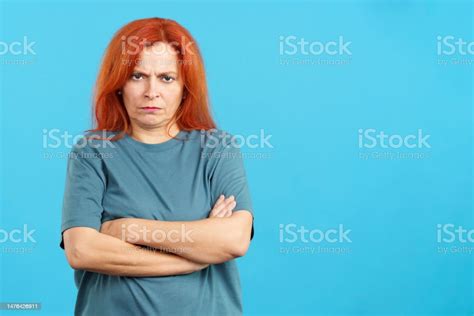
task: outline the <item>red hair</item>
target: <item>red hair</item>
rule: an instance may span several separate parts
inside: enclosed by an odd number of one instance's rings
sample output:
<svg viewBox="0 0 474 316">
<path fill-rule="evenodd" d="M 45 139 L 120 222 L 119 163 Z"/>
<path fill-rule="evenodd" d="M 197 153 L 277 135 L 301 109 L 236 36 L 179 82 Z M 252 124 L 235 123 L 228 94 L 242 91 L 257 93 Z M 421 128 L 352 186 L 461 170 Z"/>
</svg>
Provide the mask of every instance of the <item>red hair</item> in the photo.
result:
<svg viewBox="0 0 474 316">
<path fill-rule="evenodd" d="M 188 31 L 182 26 L 173 20 L 154 17 L 136 20 L 125 25 L 115 33 L 106 50 L 99 72 L 94 93 L 94 101 L 95 127 L 91 131 L 120 131 L 115 140 L 123 137 L 124 133 L 131 133 L 131 127 L 130 120 L 121 96 L 117 93 L 125 84 L 132 74 L 135 67 L 139 62 L 139 56 L 144 48 L 152 45 L 156 42 L 164 42 L 170 44 L 176 50 L 178 59 L 180 76 L 182 76 L 184 84 L 183 99 L 173 118 L 180 130 L 202 129 L 207 130 L 217 127 L 211 115 L 203 61 L 197 43 Z"/>
</svg>

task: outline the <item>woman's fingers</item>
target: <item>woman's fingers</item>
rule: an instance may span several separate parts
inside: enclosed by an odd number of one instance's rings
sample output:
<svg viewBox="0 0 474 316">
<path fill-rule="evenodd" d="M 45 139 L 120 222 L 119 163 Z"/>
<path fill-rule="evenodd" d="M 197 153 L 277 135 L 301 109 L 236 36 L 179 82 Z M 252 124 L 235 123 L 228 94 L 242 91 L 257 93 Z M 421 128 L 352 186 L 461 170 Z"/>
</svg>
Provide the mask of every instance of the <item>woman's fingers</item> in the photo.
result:
<svg viewBox="0 0 474 316">
<path fill-rule="evenodd" d="M 234 196 L 231 196 L 227 198 L 226 198 L 222 194 L 216 202 L 212 210 L 211 209 L 210 217 L 226 217 L 230 216 L 232 211 L 235 206 L 236 205 Z"/>
<path fill-rule="evenodd" d="M 232 202 L 234 198 L 235 197 L 231 196 L 227 198 L 216 208 L 215 215 L 217 217 L 224 217 L 229 207 L 229 204 L 232 203 Z"/>
<path fill-rule="evenodd" d="M 230 217 L 232 214 L 232 212 L 236 205 L 237 204 L 235 200 L 229 205 L 229 206 L 226 213 L 225 217 Z"/>
<path fill-rule="evenodd" d="M 220 195 L 213 208 L 215 208 L 222 204 L 225 200 L 225 196 L 224 195 Z"/>
<path fill-rule="evenodd" d="M 225 199 L 224 195 L 220 195 L 218 199 L 214 205 L 211 211 L 209 216 L 211 217 L 216 215 L 217 212 L 222 209 L 223 205 L 222 203 L 226 200 Z"/>
<path fill-rule="evenodd" d="M 236 204 L 234 196 L 230 196 L 230 197 L 226 199 L 223 206 L 217 214 L 216 212 L 216 216 L 219 217 L 228 217 L 231 215 L 232 211 Z"/>
<path fill-rule="evenodd" d="M 219 198 L 216 202 L 216 204 L 218 204 L 225 200 L 225 197 L 222 193 L 219 197 Z"/>
<path fill-rule="evenodd" d="M 214 205 L 211 211 L 211 212 L 210 216 L 214 216 L 219 212 L 221 211 L 224 206 L 225 199 L 224 195 L 220 195 L 220 196 Z"/>
</svg>

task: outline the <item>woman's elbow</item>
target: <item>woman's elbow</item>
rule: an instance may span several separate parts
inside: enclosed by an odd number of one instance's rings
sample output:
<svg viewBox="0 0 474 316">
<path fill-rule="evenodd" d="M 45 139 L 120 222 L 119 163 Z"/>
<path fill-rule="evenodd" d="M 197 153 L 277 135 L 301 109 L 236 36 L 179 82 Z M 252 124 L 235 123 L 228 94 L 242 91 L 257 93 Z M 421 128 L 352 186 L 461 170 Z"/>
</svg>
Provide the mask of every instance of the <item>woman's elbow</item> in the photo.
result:
<svg viewBox="0 0 474 316">
<path fill-rule="evenodd" d="M 85 251 L 83 246 L 76 243 L 74 244 L 65 245 L 65 252 L 67 260 L 69 264 L 73 269 L 78 270 L 85 270 L 87 267 L 87 261 L 86 257 L 87 251 Z"/>
<path fill-rule="evenodd" d="M 88 229 L 85 230 L 81 228 L 72 228 L 64 233 L 64 245 L 65 253 L 67 260 L 69 264 L 73 269 L 80 270 L 84 270 L 90 268 L 90 264 L 91 250 L 89 246 L 88 233 Z"/>
<path fill-rule="evenodd" d="M 232 242 L 232 246 L 230 249 L 230 255 L 234 258 L 243 257 L 247 253 L 250 243 L 250 239 L 244 234 L 240 233 L 238 237 Z"/>
<path fill-rule="evenodd" d="M 231 245 L 232 243 L 231 251 L 231 255 L 236 258 L 244 256 L 247 252 L 250 245 L 250 238 L 252 223 L 252 217 L 248 211 L 237 212 L 238 214 L 234 213 L 233 216 L 236 222 L 234 230 L 234 234 L 232 234 L 232 238 Z"/>
<path fill-rule="evenodd" d="M 211 264 L 218 264 L 222 263 L 241 257 L 245 255 L 247 251 L 250 243 L 240 239 L 233 235 L 234 238 L 229 238 L 225 244 L 222 248 L 214 248 L 213 253 L 208 255 L 209 256 L 202 261 Z"/>
</svg>

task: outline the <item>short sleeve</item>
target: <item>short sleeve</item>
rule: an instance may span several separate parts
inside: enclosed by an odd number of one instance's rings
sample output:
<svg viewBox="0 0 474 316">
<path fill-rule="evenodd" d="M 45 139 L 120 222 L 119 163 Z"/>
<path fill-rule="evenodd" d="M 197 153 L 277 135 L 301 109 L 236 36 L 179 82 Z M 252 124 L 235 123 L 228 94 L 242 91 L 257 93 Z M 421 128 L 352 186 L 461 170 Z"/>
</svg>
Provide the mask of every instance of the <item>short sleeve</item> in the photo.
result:
<svg viewBox="0 0 474 316">
<path fill-rule="evenodd" d="M 254 212 L 247 179 L 241 152 L 239 148 L 230 144 L 226 146 L 224 146 L 213 152 L 210 159 L 215 159 L 214 164 L 214 168 L 211 177 L 211 195 L 213 203 L 217 202 L 218 197 L 222 194 L 227 197 L 231 195 L 234 195 L 237 204 L 233 211 L 246 210 L 252 214 L 252 224 L 251 239 L 253 239 L 254 233 Z"/>
<path fill-rule="evenodd" d="M 102 168 L 102 161 L 99 155 L 88 147 L 78 149 L 75 147 L 69 155 L 67 167 L 65 188 L 63 200 L 61 228 L 61 238 L 60 247 L 64 249 L 64 244 L 62 236 L 63 232 L 68 229 L 74 227 L 88 227 L 100 230 L 103 209 L 102 202 L 105 190 L 105 177 Z"/>
</svg>

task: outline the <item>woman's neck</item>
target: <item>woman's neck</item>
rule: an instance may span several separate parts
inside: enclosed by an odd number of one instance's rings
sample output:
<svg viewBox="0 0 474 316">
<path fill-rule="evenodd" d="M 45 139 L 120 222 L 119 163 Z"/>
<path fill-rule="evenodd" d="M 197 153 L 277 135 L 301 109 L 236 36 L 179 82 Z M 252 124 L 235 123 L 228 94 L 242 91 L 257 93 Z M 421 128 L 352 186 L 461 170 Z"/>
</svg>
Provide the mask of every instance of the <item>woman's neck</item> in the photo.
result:
<svg viewBox="0 0 474 316">
<path fill-rule="evenodd" d="M 178 134 L 180 130 L 175 123 L 169 130 L 167 126 L 156 128 L 151 128 L 149 129 L 138 126 L 132 126 L 132 131 L 131 136 L 135 139 L 141 142 L 148 144 L 156 144 L 164 142 L 174 137 Z"/>
</svg>

